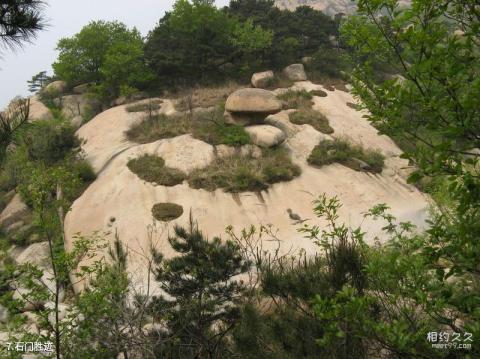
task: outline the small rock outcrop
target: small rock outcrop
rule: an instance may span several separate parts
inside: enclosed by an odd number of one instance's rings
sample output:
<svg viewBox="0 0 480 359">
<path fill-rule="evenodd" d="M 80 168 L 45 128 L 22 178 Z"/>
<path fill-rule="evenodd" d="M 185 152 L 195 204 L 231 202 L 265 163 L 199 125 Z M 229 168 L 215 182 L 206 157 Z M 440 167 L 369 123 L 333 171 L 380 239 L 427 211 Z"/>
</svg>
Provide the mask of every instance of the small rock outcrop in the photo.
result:
<svg viewBox="0 0 480 359">
<path fill-rule="evenodd" d="M 257 124 L 262 123 L 267 115 L 279 112 L 282 108 L 282 103 L 275 96 L 272 92 L 262 89 L 245 88 L 236 91 L 229 96 L 226 102 L 225 109 L 225 119 L 227 123 L 233 123 L 243 125 Z"/>
<path fill-rule="evenodd" d="M 285 133 L 279 129 L 275 127 L 268 125 L 257 125 L 251 126 L 245 128 L 246 132 L 250 135 L 252 142 L 256 145 L 265 148 L 276 146 L 280 144 L 285 141 L 286 137 Z"/>
<path fill-rule="evenodd" d="M 264 89 L 273 83 L 275 77 L 273 71 L 266 71 L 264 72 L 254 73 L 251 80 L 252 87 Z"/>
<path fill-rule="evenodd" d="M 66 82 L 65 81 L 57 80 L 59 81 L 54 81 L 45 86 L 42 90 L 42 92 L 50 94 L 53 94 L 60 95 L 66 92 L 68 87 Z"/>
<path fill-rule="evenodd" d="M 81 84 L 76 86 L 73 88 L 73 92 L 76 94 L 84 94 L 88 92 L 90 85 L 89 83 L 84 83 L 86 84 Z"/>
<path fill-rule="evenodd" d="M 78 120 L 79 115 L 83 119 L 84 117 L 88 117 L 97 112 L 101 108 L 101 103 L 97 100 L 89 97 L 85 95 L 76 94 L 72 95 L 61 96 L 63 97 L 54 100 L 56 104 L 62 107 L 62 114 L 67 118 L 71 120 L 74 119 L 76 120 L 71 122 L 73 126 L 78 126 L 79 121 Z"/>
<path fill-rule="evenodd" d="M 31 97 L 30 98 L 29 119 L 32 121 L 39 120 L 44 120 L 49 119 L 53 116 L 52 115 L 50 111 L 39 99 L 37 95 L 35 95 Z"/>
<path fill-rule="evenodd" d="M 29 212 L 27 205 L 23 202 L 19 194 L 17 193 L 1 213 L 0 216 L 0 226 L 7 232 L 9 232 L 11 227 L 15 225 L 15 223 L 19 223 Z"/>
<path fill-rule="evenodd" d="M 287 78 L 288 79 L 292 81 L 305 81 L 307 80 L 307 76 L 303 64 L 294 64 L 287 66 L 283 71 L 283 73 Z"/>
</svg>

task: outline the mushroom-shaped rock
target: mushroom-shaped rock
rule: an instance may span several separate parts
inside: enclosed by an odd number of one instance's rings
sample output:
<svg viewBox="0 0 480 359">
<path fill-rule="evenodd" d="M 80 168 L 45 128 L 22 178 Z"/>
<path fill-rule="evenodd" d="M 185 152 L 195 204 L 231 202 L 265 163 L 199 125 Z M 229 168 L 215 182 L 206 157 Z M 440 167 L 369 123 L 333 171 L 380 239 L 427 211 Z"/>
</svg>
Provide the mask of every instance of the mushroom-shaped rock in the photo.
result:
<svg viewBox="0 0 480 359">
<path fill-rule="evenodd" d="M 246 132 L 250 135 L 252 142 L 256 145 L 266 148 L 272 147 L 280 144 L 287 138 L 284 132 L 277 128 L 269 125 L 256 125 L 254 126 L 250 126 L 245 128 Z"/>
<path fill-rule="evenodd" d="M 270 114 L 278 112 L 282 109 L 282 103 L 276 98 L 272 92 L 262 89 L 245 88 L 236 91 L 229 96 L 226 102 L 225 109 L 230 112 L 249 113 L 255 113 Z"/>
<path fill-rule="evenodd" d="M 287 66 L 283 71 L 284 74 L 289 80 L 294 81 L 305 81 L 307 80 L 307 76 L 305 72 L 304 65 L 302 64 L 294 64 Z"/>
<path fill-rule="evenodd" d="M 273 71 L 266 71 L 264 72 L 254 73 L 251 80 L 252 86 L 256 88 L 265 88 L 272 84 L 274 80 L 274 75 Z"/>
</svg>

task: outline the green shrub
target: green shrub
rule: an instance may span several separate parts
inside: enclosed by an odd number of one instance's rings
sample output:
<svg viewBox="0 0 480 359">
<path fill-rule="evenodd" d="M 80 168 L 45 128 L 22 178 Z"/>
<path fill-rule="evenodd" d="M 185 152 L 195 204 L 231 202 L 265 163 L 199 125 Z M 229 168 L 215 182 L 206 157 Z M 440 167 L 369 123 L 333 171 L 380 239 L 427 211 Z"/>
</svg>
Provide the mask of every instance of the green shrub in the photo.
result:
<svg viewBox="0 0 480 359">
<path fill-rule="evenodd" d="M 317 130 L 325 134 L 331 134 L 335 131 L 333 129 L 329 124 L 329 122 L 326 116 L 320 112 L 315 110 L 309 110 L 301 109 L 289 115 L 290 121 L 291 122 L 298 125 L 308 124 Z"/>
<path fill-rule="evenodd" d="M 155 219 L 161 221 L 167 222 L 175 219 L 180 217 L 183 213 L 183 206 L 173 203 L 156 203 L 152 208 L 152 214 Z"/>
<path fill-rule="evenodd" d="M 233 146 L 239 146 L 251 143 L 250 137 L 243 126 L 225 123 L 223 116 L 223 111 L 219 108 L 210 113 L 198 116 L 193 120 L 192 135 L 196 138 L 213 145 L 218 145 L 223 144 Z"/>
<path fill-rule="evenodd" d="M 223 158 L 218 158 L 211 164 L 205 168 L 196 170 L 191 173 L 188 181 L 191 187 L 198 189 L 201 188 L 211 191 L 221 188 L 228 192 L 261 191 L 267 189 L 270 185 L 278 182 L 291 180 L 300 174 L 300 168 L 291 162 L 288 152 L 282 148 L 263 150 L 263 155 L 259 158 L 255 158 L 248 156 L 235 155 Z"/>
<path fill-rule="evenodd" d="M 186 176 L 182 171 L 165 166 L 164 160 L 160 157 L 152 155 L 142 155 L 144 156 L 128 161 L 127 167 L 140 178 L 148 182 L 156 183 L 156 184 L 164 186 L 174 186 L 183 182 Z"/>
<path fill-rule="evenodd" d="M 291 90 L 291 89 L 277 96 L 278 99 L 284 102 L 285 109 L 311 109 L 313 105 L 313 95 L 305 90 Z"/>
<path fill-rule="evenodd" d="M 29 159 L 36 162 L 40 161 L 48 165 L 50 165 L 62 160 L 74 149 L 79 147 L 80 142 L 75 133 L 75 129 L 68 123 L 59 119 L 49 120 L 37 121 L 32 124 L 21 138 L 20 145 L 24 146 L 27 152 Z"/>
<path fill-rule="evenodd" d="M 326 165 L 334 163 L 339 163 L 357 171 L 364 171 L 376 173 L 381 173 L 384 165 L 384 157 L 380 152 L 372 150 L 367 150 L 358 145 L 353 145 L 346 141 L 340 139 L 336 139 L 332 141 L 329 140 L 320 142 L 320 144 L 315 147 L 308 158 L 308 161 L 311 165 L 320 166 Z"/>
<path fill-rule="evenodd" d="M 96 178 L 96 175 L 92 167 L 88 161 L 84 160 L 79 160 L 74 162 L 72 166 L 75 173 L 77 173 L 79 178 L 84 182 L 89 183 L 93 182 Z"/>
</svg>

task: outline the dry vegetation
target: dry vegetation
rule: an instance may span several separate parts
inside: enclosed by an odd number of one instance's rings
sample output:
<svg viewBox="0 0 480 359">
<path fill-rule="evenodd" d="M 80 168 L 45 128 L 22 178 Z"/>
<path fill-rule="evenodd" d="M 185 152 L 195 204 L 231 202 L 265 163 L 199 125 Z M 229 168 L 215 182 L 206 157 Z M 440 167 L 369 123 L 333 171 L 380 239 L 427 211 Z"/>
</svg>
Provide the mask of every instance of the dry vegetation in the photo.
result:
<svg viewBox="0 0 480 359">
<path fill-rule="evenodd" d="M 292 180 L 295 177 L 299 176 L 301 172 L 299 167 L 291 162 L 290 156 L 286 150 L 282 148 L 263 150 L 263 155 L 259 158 L 255 158 L 248 156 L 235 155 L 223 158 L 218 158 L 211 164 L 205 168 L 196 170 L 190 174 L 188 181 L 191 187 L 198 189 L 200 188 L 212 191 L 221 188 L 228 192 L 261 191 L 266 189 L 272 184 L 279 182 Z"/>
<path fill-rule="evenodd" d="M 186 112 L 192 112 L 194 108 L 205 108 L 214 107 L 224 103 L 230 94 L 236 90 L 245 86 L 243 86 L 235 82 L 228 82 L 222 86 L 208 87 L 199 87 L 181 91 L 177 96 L 178 99 L 175 105 L 177 111 Z"/>
<path fill-rule="evenodd" d="M 223 116 L 223 107 L 217 106 L 214 110 L 195 114 L 182 114 L 174 116 L 158 115 L 147 116 L 142 122 L 136 124 L 129 130 L 126 133 L 127 138 L 131 141 L 139 143 L 150 143 L 161 139 L 170 138 L 189 133 L 194 137 L 210 144 L 215 145 L 224 144 L 234 146 L 239 146 L 250 143 L 250 138 L 242 126 L 225 123 Z"/>
</svg>

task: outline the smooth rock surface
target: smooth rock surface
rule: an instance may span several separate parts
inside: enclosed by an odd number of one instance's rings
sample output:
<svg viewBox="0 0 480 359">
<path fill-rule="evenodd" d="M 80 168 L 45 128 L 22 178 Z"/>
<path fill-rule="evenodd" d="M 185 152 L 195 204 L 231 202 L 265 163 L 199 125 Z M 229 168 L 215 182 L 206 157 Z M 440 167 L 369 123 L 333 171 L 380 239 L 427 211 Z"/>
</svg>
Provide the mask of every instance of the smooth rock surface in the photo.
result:
<svg viewBox="0 0 480 359">
<path fill-rule="evenodd" d="M 378 149 L 387 157 L 386 164 L 387 175 L 374 175 L 362 172 L 357 172 L 338 164 L 316 168 L 308 165 L 306 159 L 314 147 L 321 141 L 332 137 L 320 133 L 308 125 L 287 124 L 288 115 L 279 115 L 274 122 L 288 137 L 282 145 L 289 150 L 294 163 L 300 166 L 302 174 L 291 181 L 274 184 L 268 190 L 261 193 L 246 192 L 233 195 L 220 189 L 213 192 L 191 189 L 186 182 L 173 187 L 157 186 L 141 180 L 127 168 L 128 159 L 147 153 L 165 155 L 157 149 L 165 146 L 166 139 L 143 145 L 134 144 L 125 139 L 124 132 L 141 119 L 140 115 L 126 112 L 123 106 L 111 109 L 97 116 L 78 131 L 79 136 L 86 141 L 82 147 L 88 160 L 92 163 L 98 174 L 97 178 L 74 203 L 65 220 L 66 248 L 71 249 L 75 240 L 75 234 L 79 232 L 86 236 L 100 230 L 110 242 L 115 240 L 115 231 L 131 252 L 127 268 L 133 283 L 140 292 L 146 289 L 148 255 L 151 244 L 168 258 L 175 254 L 168 242 L 174 224 L 188 225 L 188 215 L 165 224 L 155 224 L 152 218 L 151 209 L 154 204 L 162 202 L 177 203 L 193 216 L 207 237 L 220 236 L 225 237 L 225 227 L 231 224 L 236 232 L 251 225 L 272 224 L 281 240 L 280 253 L 295 252 L 302 249 L 309 255 L 314 255 L 319 250 L 312 242 L 297 231 L 298 227 L 291 224 L 285 209 L 290 208 L 303 218 L 310 218 L 309 224 L 320 224 L 313 211 L 312 201 L 325 192 L 329 197 L 337 196 L 344 206 L 339 210 L 340 220 L 353 227 L 362 224 L 362 229 L 367 232 L 366 241 L 371 243 L 377 235 L 381 240 L 386 238 L 381 229 L 385 223 L 363 218 L 362 214 L 377 203 L 385 203 L 392 208 L 391 212 L 401 221 L 411 221 L 420 228 L 425 228 L 429 198 L 407 183 L 399 173 L 400 168 L 405 167 L 405 161 L 397 157 L 401 152 L 391 139 L 381 135 L 363 117 L 364 113 L 356 111 L 347 106 L 347 102 L 354 102 L 352 95 L 342 91 L 328 92 L 327 97 L 314 97 L 314 107 L 327 115 L 335 131 L 334 136 L 345 136 L 355 141 L 360 141 L 365 147 Z M 325 88 L 308 82 L 298 82 L 294 88 L 312 90 Z M 265 250 L 276 250 L 277 242 L 264 241 Z M 162 103 L 161 112 L 169 112 L 169 101 Z M 159 290 L 152 281 L 150 295 Z M 176 159 L 173 155 L 167 165 L 174 166 Z M 74 288 L 79 291 L 83 284 L 79 282 Z M 112 226 L 110 221 L 112 217 L 117 218 Z M 197 145 L 190 148 L 195 152 Z M 290 129 L 285 132 L 281 126 Z"/>
<path fill-rule="evenodd" d="M 271 84 L 272 84 L 275 78 L 274 75 L 273 71 L 267 71 L 263 72 L 255 73 L 252 75 L 251 82 L 252 86 L 256 88 L 260 88 L 262 89 L 267 87 Z"/>
<path fill-rule="evenodd" d="M 282 143 L 286 138 L 286 136 L 284 132 L 277 128 L 269 125 L 256 125 L 254 126 L 245 127 L 246 132 L 249 134 L 253 144 L 257 145 L 261 147 L 267 148 L 276 146 Z"/>
<path fill-rule="evenodd" d="M 0 214 L 0 227 L 6 229 L 10 226 L 17 222 L 21 221 L 29 212 L 28 206 L 21 200 L 20 194 L 16 193 L 12 199 L 5 208 Z"/>
<path fill-rule="evenodd" d="M 68 87 L 66 82 L 64 81 L 58 80 L 50 83 L 44 87 L 41 91 L 45 93 L 48 93 L 52 95 L 60 95 L 66 92 L 66 91 Z"/>
<path fill-rule="evenodd" d="M 282 106 L 281 102 L 274 96 L 272 92 L 262 89 L 245 88 L 236 91 L 228 97 L 225 105 L 225 109 L 230 112 L 251 113 L 263 113 L 268 114 L 275 113 L 281 110 Z"/>
<path fill-rule="evenodd" d="M 289 80 L 294 81 L 303 81 L 307 80 L 307 76 L 305 72 L 304 65 L 302 64 L 294 64 L 287 66 L 283 71 L 283 73 Z"/>
</svg>

